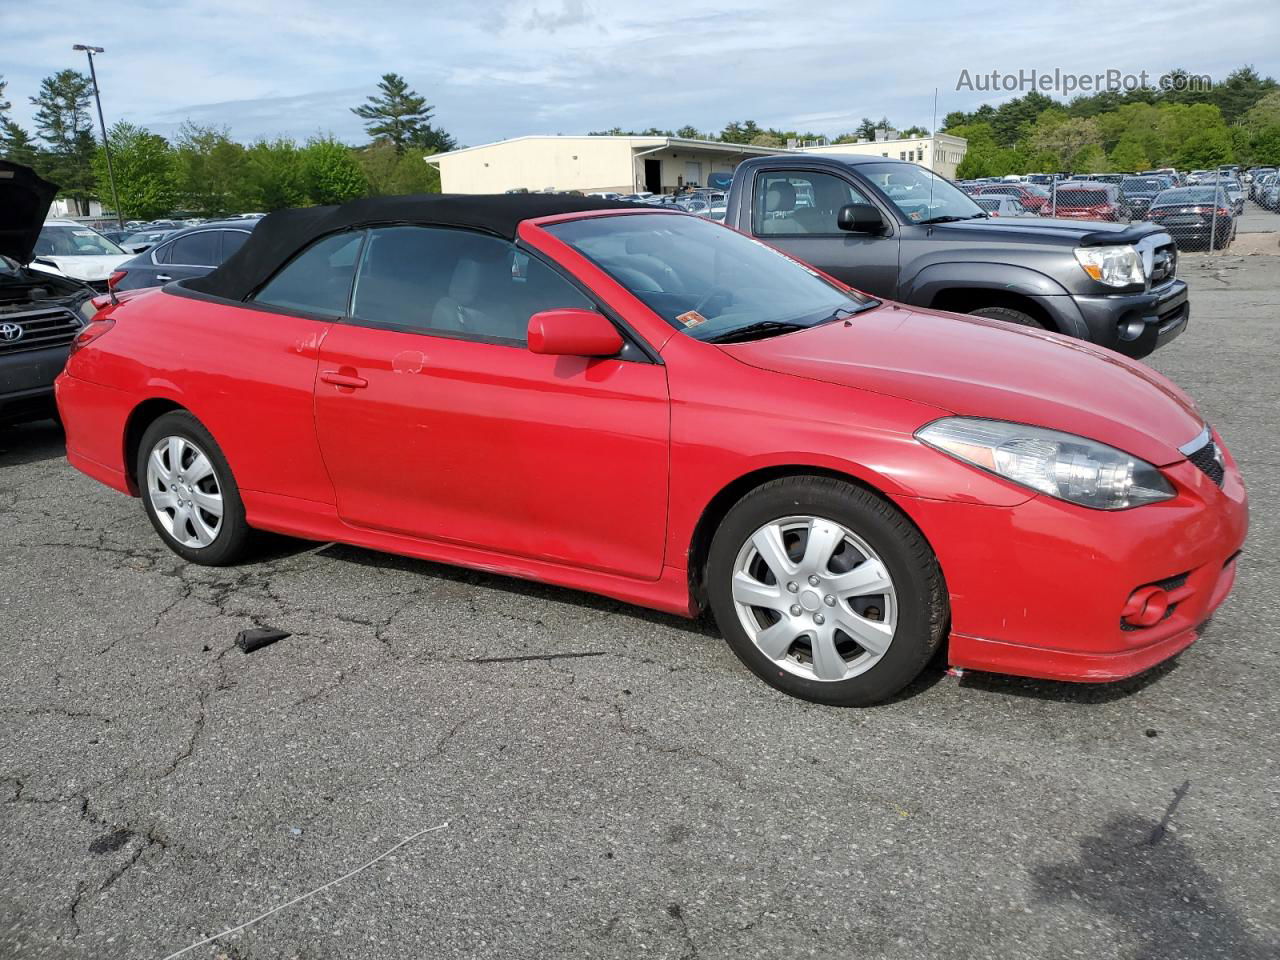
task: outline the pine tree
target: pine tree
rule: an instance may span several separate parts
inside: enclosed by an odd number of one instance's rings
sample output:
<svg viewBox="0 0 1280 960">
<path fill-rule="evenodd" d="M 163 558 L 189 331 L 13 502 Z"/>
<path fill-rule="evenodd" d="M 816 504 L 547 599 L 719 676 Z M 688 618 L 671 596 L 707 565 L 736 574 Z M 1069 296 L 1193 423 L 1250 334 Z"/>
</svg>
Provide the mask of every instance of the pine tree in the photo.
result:
<svg viewBox="0 0 1280 960">
<path fill-rule="evenodd" d="M 68 68 L 43 79 L 38 95 L 29 99 L 37 109 L 34 120 L 37 131 L 48 148 L 46 167 L 51 178 L 60 185 L 62 194 L 75 200 L 82 210 L 87 212 L 87 200 L 96 195 L 93 162 L 97 147 L 94 139 L 90 112 L 91 82 L 89 77 Z"/>
<path fill-rule="evenodd" d="M 366 121 L 366 130 L 374 140 L 384 139 L 391 142 L 399 154 L 407 148 L 415 148 L 430 151 L 448 151 L 456 145 L 452 137 L 431 125 L 433 107 L 427 104 L 425 98 L 410 89 L 404 78 L 394 73 L 386 73 L 378 84 L 380 95 L 367 97 L 367 104 L 352 108 L 352 112 Z"/>
<path fill-rule="evenodd" d="M 7 117 L 0 119 L 0 157 L 14 163 L 32 167 L 37 166 L 39 159 L 38 146 L 32 137 L 19 125 Z"/>
</svg>

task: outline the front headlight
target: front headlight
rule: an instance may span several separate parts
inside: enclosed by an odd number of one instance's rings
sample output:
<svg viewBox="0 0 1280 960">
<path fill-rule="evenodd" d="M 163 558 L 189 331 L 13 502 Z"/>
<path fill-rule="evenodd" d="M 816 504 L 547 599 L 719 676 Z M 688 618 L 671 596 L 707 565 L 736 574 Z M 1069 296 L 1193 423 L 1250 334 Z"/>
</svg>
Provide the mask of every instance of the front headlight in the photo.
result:
<svg viewBox="0 0 1280 960">
<path fill-rule="evenodd" d="M 960 460 L 1040 492 L 1086 507 L 1109 510 L 1124 509 L 1172 498 L 1175 491 L 1163 475 L 1151 464 L 1104 444 L 1089 439 L 1049 429 L 996 420 L 955 417 L 932 422 L 916 432 L 917 439 Z"/>
<path fill-rule="evenodd" d="M 1132 245 L 1084 247 L 1074 249 L 1075 257 L 1088 275 L 1095 280 L 1108 286 L 1121 287 L 1145 284 L 1145 275 L 1141 256 Z"/>
</svg>

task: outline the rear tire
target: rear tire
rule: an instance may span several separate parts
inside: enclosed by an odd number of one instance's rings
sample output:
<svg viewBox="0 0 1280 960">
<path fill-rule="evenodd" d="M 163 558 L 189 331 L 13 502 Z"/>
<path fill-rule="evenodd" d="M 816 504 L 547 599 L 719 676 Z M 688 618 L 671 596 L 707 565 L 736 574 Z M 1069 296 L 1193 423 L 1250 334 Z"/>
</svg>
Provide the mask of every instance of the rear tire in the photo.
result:
<svg viewBox="0 0 1280 960">
<path fill-rule="evenodd" d="M 253 532 L 246 522 L 244 507 L 234 478 L 224 455 L 209 431 L 189 411 L 175 410 L 158 417 L 144 432 L 138 449 L 136 472 L 144 509 L 162 541 L 177 554 L 192 563 L 213 566 L 231 565 L 243 557 L 251 546 Z"/>
<path fill-rule="evenodd" d="M 1048 329 L 1044 323 L 1027 313 L 1009 307 L 993 306 L 988 306 L 969 311 L 971 315 L 1004 321 L 1013 324 L 1041 329 Z"/>
<path fill-rule="evenodd" d="M 934 553 L 915 526 L 892 505 L 864 488 L 830 477 L 789 477 L 769 482 L 750 492 L 729 511 L 714 535 L 707 563 L 708 599 L 718 626 L 737 657 L 761 679 L 790 696 L 834 706 L 869 706 L 891 697 L 918 676 L 940 648 L 949 612 L 945 587 Z"/>
</svg>

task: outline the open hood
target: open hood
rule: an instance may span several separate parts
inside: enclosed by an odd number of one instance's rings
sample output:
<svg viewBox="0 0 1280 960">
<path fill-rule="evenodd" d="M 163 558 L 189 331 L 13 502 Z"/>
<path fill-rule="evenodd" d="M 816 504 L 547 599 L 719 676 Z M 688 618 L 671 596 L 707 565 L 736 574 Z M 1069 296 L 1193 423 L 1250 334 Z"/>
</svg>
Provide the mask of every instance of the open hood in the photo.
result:
<svg viewBox="0 0 1280 960">
<path fill-rule="evenodd" d="M 56 185 L 43 179 L 28 167 L 6 161 L 0 159 L 0 254 L 25 265 L 31 261 L 36 243 L 50 206 L 58 189 Z"/>
</svg>

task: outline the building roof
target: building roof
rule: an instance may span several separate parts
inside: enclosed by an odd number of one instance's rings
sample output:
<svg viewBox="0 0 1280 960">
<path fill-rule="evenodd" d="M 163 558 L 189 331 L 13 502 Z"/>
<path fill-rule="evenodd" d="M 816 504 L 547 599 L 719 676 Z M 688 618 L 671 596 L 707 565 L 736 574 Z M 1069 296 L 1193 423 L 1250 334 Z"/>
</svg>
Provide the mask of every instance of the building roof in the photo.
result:
<svg viewBox="0 0 1280 960">
<path fill-rule="evenodd" d="M 425 156 L 426 162 L 436 163 L 441 159 L 455 157 L 463 154 L 526 141 L 571 141 L 606 142 L 629 141 L 632 147 L 647 149 L 677 148 L 696 151 L 764 156 L 787 152 L 785 148 L 663 136 L 625 135 L 526 135 Z"/>
<path fill-rule="evenodd" d="M 296 254 L 318 238 L 345 230 L 374 225 L 408 224 L 472 228 L 511 240 L 522 221 L 551 215 L 605 209 L 637 210 L 635 203 L 557 194 L 467 195 L 423 194 L 419 195 L 362 198 L 345 204 L 280 210 L 260 220 L 243 247 L 205 277 L 184 281 L 187 288 L 224 299 L 242 300 L 252 294 Z"/>
</svg>

